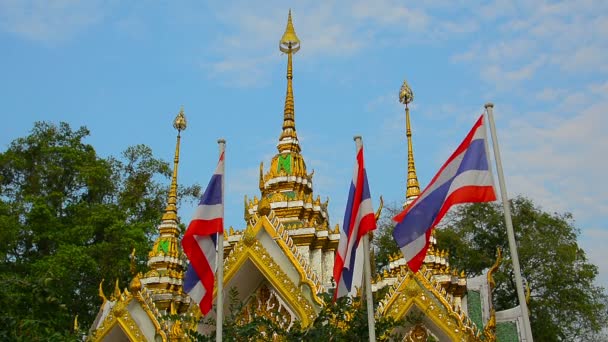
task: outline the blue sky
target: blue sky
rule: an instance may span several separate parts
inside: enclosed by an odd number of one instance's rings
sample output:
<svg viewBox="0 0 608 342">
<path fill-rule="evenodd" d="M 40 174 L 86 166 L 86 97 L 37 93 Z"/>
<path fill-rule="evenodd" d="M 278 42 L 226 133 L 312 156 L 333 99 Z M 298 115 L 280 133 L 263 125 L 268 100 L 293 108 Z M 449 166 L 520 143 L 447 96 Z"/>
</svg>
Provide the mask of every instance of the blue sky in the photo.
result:
<svg viewBox="0 0 608 342">
<path fill-rule="evenodd" d="M 102 156 L 116 155 L 132 144 L 150 145 L 158 156 L 171 161 L 176 137 L 171 122 L 183 104 L 189 124 L 183 135 L 179 182 L 207 184 L 217 158 L 217 137 L 227 139 L 226 184 L 226 225 L 243 228 L 243 196 L 259 195 L 257 176 L 260 161 L 267 163 L 275 152 L 281 126 L 285 86 L 286 57 L 277 49 L 290 7 L 302 48 L 294 58 L 294 84 L 297 130 L 309 170 L 315 169 L 314 193 L 330 198 L 331 224 L 341 223 L 354 157 L 353 134 L 363 135 L 370 186 L 375 203 L 381 193 L 387 202 L 402 202 L 405 193 L 406 155 L 403 107 L 398 102 L 398 89 L 406 78 L 416 95 L 411 111 L 417 171 L 423 187 L 469 130 L 486 102 L 493 101 L 509 195 L 526 194 L 548 211 L 572 212 L 581 231 L 580 241 L 592 262 L 600 267 L 599 283 L 608 287 L 608 250 L 603 246 L 608 239 L 608 182 L 603 180 L 608 148 L 608 120 L 603 110 L 608 107 L 608 2 L 591 0 L 557 1 L 426 1 L 422 4 L 388 0 L 307 2 L 267 1 L 254 4 L 247 1 L 225 2 L 22 1 L 0 0 L 0 91 L 3 111 L 0 129 L 0 147 L 4 150 L 13 139 L 27 134 L 36 120 L 65 121 L 75 127 L 86 125 L 93 133 L 88 140 Z M 184 221 L 189 220 L 194 202 L 179 208 Z"/>
</svg>

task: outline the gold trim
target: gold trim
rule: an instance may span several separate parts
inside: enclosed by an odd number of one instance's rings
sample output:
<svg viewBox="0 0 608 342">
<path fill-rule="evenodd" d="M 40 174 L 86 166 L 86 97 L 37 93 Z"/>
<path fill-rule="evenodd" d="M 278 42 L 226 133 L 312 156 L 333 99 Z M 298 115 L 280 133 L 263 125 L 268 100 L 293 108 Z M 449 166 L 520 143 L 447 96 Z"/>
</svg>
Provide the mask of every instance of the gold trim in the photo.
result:
<svg viewBox="0 0 608 342">
<path fill-rule="evenodd" d="M 286 303 L 290 306 L 301 322 L 303 327 L 309 326 L 317 315 L 312 305 L 307 301 L 300 288 L 301 284 L 294 284 L 277 263 L 273 260 L 271 256 L 260 242 L 256 240 L 252 245 L 248 246 L 244 244 L 237 244 L 233 253 L 230 254 L 225 264 L 225 269 L 224 284 L 229 283 L 231 279 L 235 276 L 246 261 L 251 260 L 256 267 L 260 270 L 266 279 L 277 291 L 284 299 Z M 311 287 L 311 292 L 315 297 L 314 287 Z M 215 289 L 214 296 L 216 295 L 218 289 Z"/>
<path fill-rule="evenodd" d="M 382 301 L 376 315 L 390 315 L 396 319 L 403 318 L 410 310 L 415 305 L 440 329 L 454 341 L 479 341 L 477 328 L 471 322 L 464 312 L 463 312 L 447 299 L 445 291 L 439 283 L 434 287 L 427 277 L 421 274 L 424 270 L 414 274 L 407 269 L 400 277 L 395 286 L 390 288 L 386 298 Z"/>
<path fill-rule="evenodd" d="M 118 324 L 131 341 L 145 341 L 144 335 L 137 324 L 133 319 L 128 309 L 129 304 L 135 299 L 147 315 L 155 328 L 155 334 L 160 336 L 163 341 L 167 341 L 167 337 L 156 317 L 160 317 L 160 313 L 155 309 L 151 309 L 152 302 L 148 302 L 142 295 L 143 290 L 133 294 L 126 290 L 121 294 L 119 294 L 115 304 L 96 330 L 93 331 L 87 338 L 88 341 L 102 341 L 117 324 Z M 146 295 L 149 295 L 146 290 Z"/>
</svg>

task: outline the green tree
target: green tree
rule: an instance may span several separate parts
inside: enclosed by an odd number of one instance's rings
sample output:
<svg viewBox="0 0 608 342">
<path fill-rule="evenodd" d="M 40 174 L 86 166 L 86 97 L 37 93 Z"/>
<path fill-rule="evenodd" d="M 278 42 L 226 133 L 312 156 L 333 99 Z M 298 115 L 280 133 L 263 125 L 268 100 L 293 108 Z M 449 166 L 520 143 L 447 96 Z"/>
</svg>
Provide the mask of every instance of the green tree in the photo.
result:
<svg viewBox="0 0 608 342">
<path fill-rule="evenodd" d="M 608 323 L 607 296 L 604 289 L 594 284 L 598 271 L 597 267 L 589 262 L 585 253 L 578 245 L 577 238 L 580 232 L 574 225 L 571 213 L 546 213 L 529 199 L 519 196 L 510 202 L 522 273 L 531 291 L 529 307 L 534 339 L 541 341 L 559 341 L 592 340 Z M 443 229 L 438 229 L 436 234 L 439 248 L 450 250 L 451 265 L 464 270 L 469 275 L 478 275 L 494 263 L 496 247 L 501 247 L 504 253 L 503 265 L 495 277 L 497 285 L 494 294 L 494 300 L 497 310 L 512 308 L 518 304 L 502 206 L 498 203 L 480 203 L 459 207 L 449 215 Z"/>
<path fill-rule="evenodd" d="M 374 232 L 374 237 L 372 243 L 374 254 L 375 267 L 377 272 L 389 265 L 389 257 L 398 253 L 401 253 L 392 235 L 396 223 L 391 219 L 400 212 L 403 208 L 395 203 L 387 204 L 383 209 L 382 214 L 377 223 L 377 228 Z"/>
<path fill-rule="evenodd" d="M 153 156 L 150 148 L 140 145 L 126 149 L 120 159 L 99 157 L 92 146 L 83 141 L 90 133 L 84 126 L 73 131 L 67 123 L 56 125 L 38 121 L 28 136 L 14 140 L 5 152 L 0 153 L 0 280 L 0 340 L 62 340 L 69 337 L 74 317 L 78 315 L 81 326 L 90 326 L 99 307 L 98 288 L 102 276 L 110 280 L 119 279 L 121 284 L 126 284 L 129 278 L 129 253 L 136 247 L 140 268 L 144 266 L 166 199 L 167 187 L 159 182 L 170 175 L 169 165 Z M 186 197 L 198 193 L 198 187 L 181 188 L 181 194 Z M 106 281 L 106 292 L 111 288 L 113 281 Z"/>
</svg>

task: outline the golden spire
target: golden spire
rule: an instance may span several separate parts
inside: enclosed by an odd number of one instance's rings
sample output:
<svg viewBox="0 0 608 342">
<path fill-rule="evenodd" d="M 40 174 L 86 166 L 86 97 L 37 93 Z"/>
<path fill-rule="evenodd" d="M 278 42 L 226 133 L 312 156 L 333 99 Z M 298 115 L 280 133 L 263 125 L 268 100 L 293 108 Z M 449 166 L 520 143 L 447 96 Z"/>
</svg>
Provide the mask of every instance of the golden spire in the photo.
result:
<svg viewBox="0 0 608 342">
<path fill-rule="evenodd" d="M 165 211 L 163 215 L 162 220 L 171 220 L 178 221 L 177 212 L 177 180 L 179 157 L 179 152 L 181 135 L 181 131 L 185 130 L 187 125 L 186 119 L 184 114 L 183 105 L 180 110 L 173 123 L 173 127 L 178 131 L 174 161 L 174 165 L 172 179 L 170 188 L 169 192 L 168 201 Z"/>
<path fill-rule="evenodd" d="M 294 101 L 292 81 L 293 77 L 292 57 L 300 48 L 300 41 L 295 32 L 292 21 L 291 10 L 289 10 L 287 26 L 285 32 L 282 37 L 279 44 L 280 51 L 286 53 L 288 57 L 287 70 L 287 90 L 284 108 L 284 120 L 278 148 L 280 152 L 287 151 L 292 151 L 299 152 L 300 150 L 299 144 L 297 138 L 295 126 L 295 118 Z"/>
<path fill-rule="evenodd" d="M 410 122 L 409 105 L 413 100 L 413 93 L 406 80 L 404 81 L 399 94 L 399 99 L 401 103 L 405 104 L 406 118 L 406 132 L 408 147 L 408 171 L 406 191 L 406 202 L 404 203 L 404 207 L 406 206 L 414 200 L 420 195 L 420 188 L 416 173 L 414 161 L 412 141 L 411 135 L 412 137 Z"/>
</svg>

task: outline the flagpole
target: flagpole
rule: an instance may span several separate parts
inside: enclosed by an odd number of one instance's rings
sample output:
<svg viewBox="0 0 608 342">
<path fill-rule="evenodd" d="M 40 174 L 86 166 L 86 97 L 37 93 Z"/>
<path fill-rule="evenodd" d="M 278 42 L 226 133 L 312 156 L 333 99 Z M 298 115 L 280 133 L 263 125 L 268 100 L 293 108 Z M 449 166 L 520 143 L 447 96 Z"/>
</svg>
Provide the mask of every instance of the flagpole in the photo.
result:
<svg viewBox="0 0 608 342">
<path fill-rule="evenodd" d="M 525 296 L 515 237 L 507 194 L 497 137 L 493 115 L 493 104 L 488 102 L 485 106 L 491 133 L 495 160 L 496 162 L 499 183 L 503 205 L 505 221 L 507 232 L 510 251 L 512 258 L 517 293 L 523 319 L 526 342 L 533 342 L 532 333 Z"/>
<path fill-rule="evenodd" d="M 373 300 L 371 284 L 371 269 L 370 260 L 369 237 L 366 232 L 362 237 L 364 257 L 364 271 L 363 275 L 364 279 L 364 284 L 366 295 L 367 313 L 368 319 L 369 341 L 374 342 L 376 341 L 375 334 L 375 325 L 373 304 Z M 355 136 L 354 139 L 358 150 L 363 145 L 361 136 Z"/>
<path fill-rule="evenodd" d="M 223 277 L 224 265 L 223 261 L 224 249 L 224 241 L 223 226 L 222 228 L 222 232 L 218 234 L 218 240 L 217 248 L 218 248 L 216 264 L 217 269 L 216 274 L 217 279 L 216 310 L 216 342 L 221 342 L 223 333 Z M 225 139 L 218 139 L 219 151 L 220 158 L 224 152 L 226 143 Z M 224 199 L 225 169 L 222 178 L 222 204 L 225 205 Z M 225 155 L 224 157 L 224 169 L 225 167 Z M 222 218 L 224 218 L 224 212 L 222 212 Z"/>
</svg>

